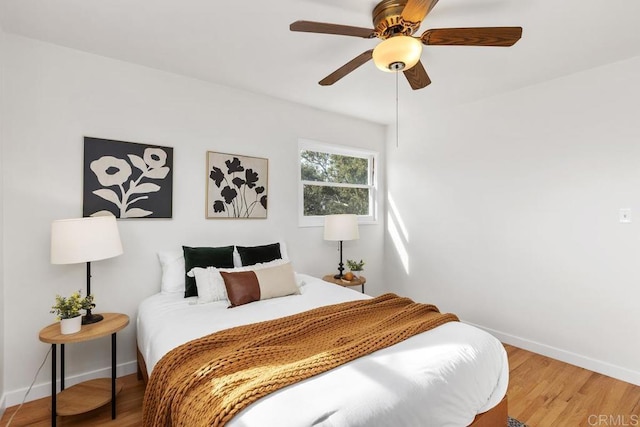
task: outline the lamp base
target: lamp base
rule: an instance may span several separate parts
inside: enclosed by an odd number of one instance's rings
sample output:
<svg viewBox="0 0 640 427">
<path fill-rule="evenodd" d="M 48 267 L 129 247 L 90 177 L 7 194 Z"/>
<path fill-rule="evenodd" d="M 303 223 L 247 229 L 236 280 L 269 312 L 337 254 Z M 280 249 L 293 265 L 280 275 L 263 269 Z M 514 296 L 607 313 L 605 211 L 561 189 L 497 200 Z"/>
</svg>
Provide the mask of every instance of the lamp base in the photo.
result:
<svg viewBox="0 0 640 427">
<path fill-rule="evenodd" d="M 83 325 L 96 323 L 101 321 L 105 318 L 102 315 L 96 314 L 87 313 L 86 315 L 82 317 L 82 323 Z"/>
</svg>

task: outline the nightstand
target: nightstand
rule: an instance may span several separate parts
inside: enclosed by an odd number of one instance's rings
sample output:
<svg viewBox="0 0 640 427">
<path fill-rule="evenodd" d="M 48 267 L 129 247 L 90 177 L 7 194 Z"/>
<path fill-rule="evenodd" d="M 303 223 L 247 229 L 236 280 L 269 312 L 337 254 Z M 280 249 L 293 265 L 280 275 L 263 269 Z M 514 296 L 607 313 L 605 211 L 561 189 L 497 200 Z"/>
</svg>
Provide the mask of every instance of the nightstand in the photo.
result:
<svg viewBox="0 0 640 427">
<path fill-rule="evenodd" d="M 356 276 L 353 280 L 349 281 L 344 280 L 335 278 L 333 274 L 323 276 L 322 280 L 339 285 L 346 287 L 357 286 L 361 286 L 361 292 L 364 293 L 364 286 L 366 282 L 366 278 L 363 276 Z"/>
<path fill-rule="evenodd" d="M 83 325 L 79 332 L 71 334 L 61 334 L 59 321 L 42 329 L 39 334 L 39 339 L 43 342 L 52 344 L 52 388 L 51 425 L 56 427 L 56 415 L 65 416 L 78 414 L 90 411 L 106 404 L 111 400 L 112 410 L 112 419 L 116 419 L 116 394 L 122 389 L 122 385 L 116 381 L 116 333 L 126 327 L 129 323 L 129 318 L 126 314 L 112 313 L 100 313 L 104 316 L 104 320 L 93 324 Z M 65 344 L 77 343 L 97 339 L 111 334 L 111 350 L 112 372 L 111 378 L 103 378 L 86 381 L 65 389 L 64 379 L 64 358 Z M 56 358 L 57 354 L 56 345 L 61 344 L 60 356 L 61 374 L 61 392 L 57 392 Z"/>
</svg>

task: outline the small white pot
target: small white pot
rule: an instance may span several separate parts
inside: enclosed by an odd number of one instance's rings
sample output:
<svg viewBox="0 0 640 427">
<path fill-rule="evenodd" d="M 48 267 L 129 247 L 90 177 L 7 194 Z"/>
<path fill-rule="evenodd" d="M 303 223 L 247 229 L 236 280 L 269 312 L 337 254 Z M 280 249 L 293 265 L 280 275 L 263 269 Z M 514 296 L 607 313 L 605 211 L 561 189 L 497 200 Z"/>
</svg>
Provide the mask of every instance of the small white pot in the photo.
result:
<svg viewBox="0 0 640 427">
<path fill-rule="evenodd" d="M 65 319 L 61 319 L 60 324 L 62 334 L 71 334 L 79 332 L 81 329 L 82 319 L 82 315 L 77 316 L 72 318 Z"/>
</svg>

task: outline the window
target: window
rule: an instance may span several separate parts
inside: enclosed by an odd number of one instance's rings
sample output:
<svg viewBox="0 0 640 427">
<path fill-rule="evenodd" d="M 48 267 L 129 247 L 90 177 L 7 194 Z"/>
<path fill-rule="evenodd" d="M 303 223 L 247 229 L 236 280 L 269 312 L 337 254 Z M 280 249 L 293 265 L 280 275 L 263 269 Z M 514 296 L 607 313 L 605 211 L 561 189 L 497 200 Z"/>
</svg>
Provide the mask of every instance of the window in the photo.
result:
<svg viewBox="0 0 640 427">
<path fill-rule="evenodd" d="M 300 140 L 299 145 L 299 226 L 306 226 L 323 225 L 324 215 L 335 214 L 355 214 L 359 216 L 360 223 L 375 222 L 376 218 L 376 183 L 375 168 L 377 153 L 365 150 L 347 147 L 330 145 L 306 140 Z"/>
</svg>

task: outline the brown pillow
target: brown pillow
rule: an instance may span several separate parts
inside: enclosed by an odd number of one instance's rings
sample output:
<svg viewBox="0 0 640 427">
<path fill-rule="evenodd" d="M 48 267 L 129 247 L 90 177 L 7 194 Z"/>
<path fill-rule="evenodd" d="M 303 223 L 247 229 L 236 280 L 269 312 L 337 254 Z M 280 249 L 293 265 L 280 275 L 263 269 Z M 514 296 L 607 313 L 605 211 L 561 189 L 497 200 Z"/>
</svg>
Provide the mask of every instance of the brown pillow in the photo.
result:
<svg viewBox="0 0 640 427">
<path fill-rule="evenodd" d="M 227 292 L 228 297 L 232 307 L 260 300 L 260 289 L 258 279 L 254 271 L 248 271 L 244 272 L 238 272 L 234 273 L 220 272 L 223 278 Z"/>
<path fill-rule="evenodd" d="M 299 290 L 296 283 L 293 269 L 290 263 L 287 263 L 273 267 L 240 272 L 220 272 L 224 281 L 230 303 L 230 307 L 234 307 L 256 301 L 261 300 L 295 294 L 299 294 Z"/>
</svg>

